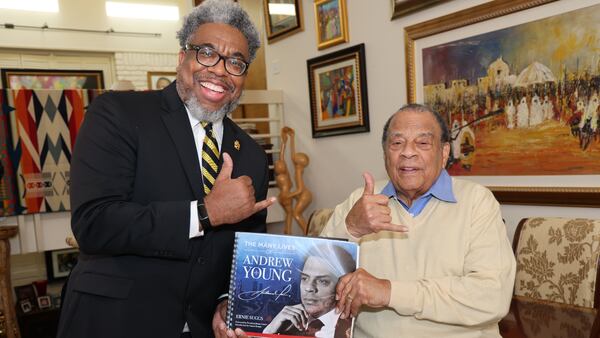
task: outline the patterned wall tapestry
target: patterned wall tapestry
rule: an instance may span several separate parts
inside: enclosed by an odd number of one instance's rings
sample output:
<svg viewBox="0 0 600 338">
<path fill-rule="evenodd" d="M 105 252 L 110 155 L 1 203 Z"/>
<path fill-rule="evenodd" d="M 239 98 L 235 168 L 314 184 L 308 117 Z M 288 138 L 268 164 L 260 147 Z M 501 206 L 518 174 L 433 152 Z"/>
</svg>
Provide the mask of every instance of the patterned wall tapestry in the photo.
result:
<svg viewBox="0 0 600 338">
<path fill-rule="evenodd" d="M 91 101 L 103 91 L 96 90 L 2 90 L 1 96 L 2 104 L 2 112 L 0 120 L 0 159 L 5 171 L 0 183 L 0 196 L 4 209 L 4 215 L 25 214 L 44 212 L 65 211 L 70 209 L 69 195 L 70 173 L 70 163 L 74 141 L 84 116 L 85 110 Z"/>
</svg>

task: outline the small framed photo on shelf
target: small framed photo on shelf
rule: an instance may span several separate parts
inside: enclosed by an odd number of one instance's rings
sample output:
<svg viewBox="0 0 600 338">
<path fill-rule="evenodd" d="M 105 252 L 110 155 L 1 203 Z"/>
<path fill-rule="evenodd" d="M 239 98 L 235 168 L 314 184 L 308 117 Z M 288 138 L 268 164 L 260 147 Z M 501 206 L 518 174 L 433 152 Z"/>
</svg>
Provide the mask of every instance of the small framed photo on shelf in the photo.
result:
<svg viewBox="0 0 600 338">
<path fill-rule="evenodd" d="M 26 284 L 28 285 L 15 286 L 14 288 L 17 302 L 18 301 L 26 300 L 33 301 L 37 298 L 37 296 L 36 291 L 33 284 Z"/>
<path fill-rule="evenodd" d="M 147 72 L 148 90 L 161 90 L 163 89 L 173 82 L 176 78 L 177 72 L 160 72 L 151 71 Z"/>
<path fill-rule="evenodd" d="M 37 298 L 37 302 L 39 310 L 43 309 L 47 309 L 52 307 L 52 301 L 50 297 L 51 296 L 46 295 L 45 296 L 41 296 Z"/>
<path fill-rule="evenodd" d="M 316 0 L 314 4 L 316 28 L 317 30 L 317 41 L 319 50 L 323 49 L 349 41 L 348 26 L 348 21 L 346 11 L 346 0 Z"/>
<path fill-rule="evenodd" d="M 24 313 L 28 313 L 32 311 L 33 309 L 31 301 L 28 298 L 27 300 L 23 300 L 19 301 L 19 305 L 22 312 Z"/>
<path fill-rule="evenodd" d="M 48 281 L 52 281 L 68 277 L 72 268 L 76 265 L 79 252 L 79 250 L 75 248 L 71 249 L 67 249 L 50 251 L 46 251 L 45 256 L 47 273 Z"/>
<path fill-rule="evenodd" d="M 52 298 L 53 307 L 56 308 L 60 308 L 61 306 L 61 295 L 53 295 Z"/>
<path fill-rule="evenodd" d="M 293 34 L 303 30 L 303 21 L 300 0 L 263 0 L 263 4 L 265 19 L 265 25 L 268 43 L 272 43 Z"/>
<path fill-rule="evenodd" d="M 365 132 L 369 132 L 369 124 L 365 56 L 364 43 L 342 50 L 307 60 L 309 89 L 311 108 L 312 137 L 315 138 L 346 134 Z"/>
</svg>

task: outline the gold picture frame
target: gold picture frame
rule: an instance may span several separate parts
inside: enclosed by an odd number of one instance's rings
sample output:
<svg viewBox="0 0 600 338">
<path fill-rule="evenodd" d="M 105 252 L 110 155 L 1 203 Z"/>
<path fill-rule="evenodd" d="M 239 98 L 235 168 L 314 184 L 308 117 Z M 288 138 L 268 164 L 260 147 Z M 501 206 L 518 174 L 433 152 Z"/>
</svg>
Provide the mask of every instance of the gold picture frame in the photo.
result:
<svg viewBox="0 0 600 338">
<path fill-rule="evenodd" d="M 417 102 L 417 50 L 416 43 L 421 39 L 438 37 L 450 31 L 457 29 L 463 29 L 468 26 L 477 24 L 553 2 L 557 0 L 496 0 L 407 27 L 405 27 L 405 42 L 407 85 L 407 92 L 408 102 Z M 509 204 L 584 207 L 600 207 L 600 187 L 582 187 L 567 186 L 571 180 L 561 182 L 564 186 L 532 186 L 515 186 L 512 180 L 504 186 L 504 181 L 499 184 L 486 184 L 492 191 L 500 203 Z M 532 176 L 531 182 L 545 182 L 544 177 L 540 176 Z M 569 6 L 566 2 L 563 7 L 561 11 L 567 11 Z M 574 175 L 578 178 L 586 175 Z M 556 178 L 551 181 L 556 182 Z"/>
<path fill-rule="evenodd" d="M 148 90 L 160 90 L 167 86 L 176 79 L 177 72 L 166 72 L 148 71 L 147 76 Z"/>
<path fill-rule="evenodd" d="M 280 40 L 293 34 L 303 31 L 303 18 L 301 4 L 299 0 L 281 0 L 277 1 L 271 0 L 263 0 L 263 5 L 265 21 L 265 27 L 267 36 L 267 40 L 269 44 Z"/>
<path fill-rule="evenodd" d="M 345 0 L 315 0 L 314 4 L 316 32 L 317 36 L 317 44 L 318 50 L 320 50 L 344 43 L 349 41 L 347 12 Z"/>
</svg>

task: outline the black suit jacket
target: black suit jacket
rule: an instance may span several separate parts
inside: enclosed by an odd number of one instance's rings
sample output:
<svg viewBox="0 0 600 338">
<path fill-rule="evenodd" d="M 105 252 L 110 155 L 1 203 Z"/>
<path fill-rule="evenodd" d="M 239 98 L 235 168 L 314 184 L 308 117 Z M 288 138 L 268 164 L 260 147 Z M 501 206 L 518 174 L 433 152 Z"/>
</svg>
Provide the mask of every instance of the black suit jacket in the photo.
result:
<svg viewBox="0 0 600 338">
<path fill-rule="evenodd" d="M 173 84 L 162 91 L 138 92 L 109 92 L 95 99 L 90 107 L 77 137 L 71 167 L 72 230 L 80 246 L 80 260 L 70 277 L 62 310 L 58 337 L 90 338 L 123 337 L 179 337 L 186 321 L 194 337 L 213 337 L 211 322 L 219 295 L 227 293 L 232 254 L 234 231 L 265 232 L 266 209 L 237 224 L 224 226 L 197 238 L 189 239 L 190 202 L 203 197 L 201 169 L 190 123 L 184 106 Z M 222 151 L 231 155 L 233 162 L 232 178 L 247 175 L 252 179 L 257 201 L 265 199 L 268 187 L 268 166 L 265 152 L 258 144 L 229 119 L 225 117 Z"/>
</svg>

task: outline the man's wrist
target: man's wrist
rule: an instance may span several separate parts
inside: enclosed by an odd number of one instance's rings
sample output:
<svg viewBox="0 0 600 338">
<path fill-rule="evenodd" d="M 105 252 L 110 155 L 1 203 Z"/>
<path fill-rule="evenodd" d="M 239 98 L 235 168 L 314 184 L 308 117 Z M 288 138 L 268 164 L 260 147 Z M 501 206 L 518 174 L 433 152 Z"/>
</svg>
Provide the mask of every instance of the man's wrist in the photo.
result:
<svg viewBox="0 0 600 338">
<path fill-rule="evenodd" d="M 206 206 L 203 199 L 199 199 L 197 202 L 197 207 L 199 223 L 200 231 L 202 231 L 206 232 L 212 230 L 212 225 L 210 221 Z"/>
</svg>

